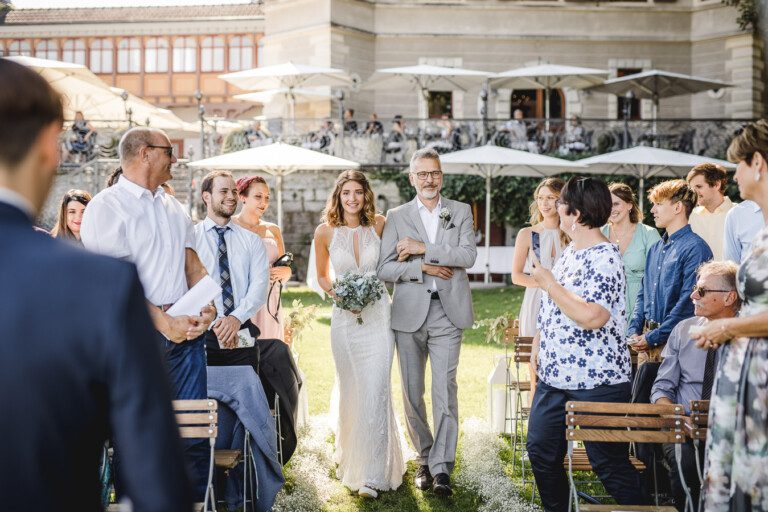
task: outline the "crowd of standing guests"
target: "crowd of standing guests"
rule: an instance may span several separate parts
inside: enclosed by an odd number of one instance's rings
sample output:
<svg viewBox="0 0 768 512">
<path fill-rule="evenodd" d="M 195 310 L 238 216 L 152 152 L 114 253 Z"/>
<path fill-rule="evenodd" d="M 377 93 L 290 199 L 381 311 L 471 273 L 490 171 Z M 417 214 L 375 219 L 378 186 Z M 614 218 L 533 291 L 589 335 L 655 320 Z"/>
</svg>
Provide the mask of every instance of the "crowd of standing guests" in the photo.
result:
<svg viewBox="0 0 768 512">
<path fill-rule="evenodd" d="M 574 177 L 566 183 L 550 177 L 539 184 L 533 196 L 531 226 L 518 233 L 512 281 L 526 287 L 520 318 L 520 336 L 533 336 L 532 381 L 537 380 L 528 427 L 527 452 L 545 510 L 568 510 L 568 485 L 564 469 L 566 401 L 680 403 L 688 410 L 691 400 L 712 400 L 702 485 L 699 481 L 693 445 L 690 441 L 682 447 L 682 480 L 678 475 L 673 446 L 663 445 L 675 506 L 683 511 L 687 494 L 680 481 L 685 482 L 696 510 L 768 510 L 768 252 L 768 234 L 763 213 L 768 205 L 768 122 L 762 120 L 747 126 L 732 142 L 727 157 L 738 166 L 734 177 L 743 203 L 734 204 L 725 194 L 728 177 L 725 169 L 709 162 L 696 165 L 684 179 L 664 181 L 648 192 L 655 226 L 646 226 L 632 189 L 623 183 L 606 184 L 597 179 Z M 606 489 L 619 504 L 648 504 L 649 496 L 637 470 L 630 464 L 626 447 L 586 442 L 587 456 Z"/>
</svg>

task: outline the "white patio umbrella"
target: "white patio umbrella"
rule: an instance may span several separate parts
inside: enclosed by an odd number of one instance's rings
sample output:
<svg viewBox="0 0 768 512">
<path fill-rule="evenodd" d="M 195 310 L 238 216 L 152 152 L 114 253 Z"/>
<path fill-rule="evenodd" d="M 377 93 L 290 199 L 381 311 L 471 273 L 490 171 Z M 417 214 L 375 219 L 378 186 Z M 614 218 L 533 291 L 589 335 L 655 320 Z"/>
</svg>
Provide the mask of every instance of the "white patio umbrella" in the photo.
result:
<svg viewBox="0 0 768 512">
<path fill-rule="evenodd" d="M 526 89 L 545 89 L 545 109 L 546 129 L 549 130 L 550 110 L 550 91 L 554 89 L 563 88 L 582 89 L 602 83 L 609 74 L 607 70 L 552 64 L 542 64 L 509 70 L 495 75 L 490 81 L 491 85 L 497 88 Z"/>
<path fill-rule="evenodd" d="M 139 97 L 123 89 L 113 87 L 109 88 L 119 96 L 120 104 L 108 105 L 118 111 L 122 109 L 122 117 L 127 117 L 129 110 L 131 122 L 140 125 L 144 125 L 168 131 L 187 132 L 194 133 L 199 132 L 199 126 L 194 123 L 185 122 L 168 109 L 158 107 Z"/>
<path fill-rule="evenodd" d="M 65 62 L 22 56 L 9 57 L 9 59 L 33 69 L 49 82 L 63 97 L 65 119 L 74 119 L 76 111 L 81 111 L 86 119 L 90 121 L 110 121 L 121 120 L 125 118 L 125 108 L 120 96 L 85 66 Z"/>
<path fill-rule="evenodd" d="M 343 170 L 356 169 L 360 167 L 358 163 L 304 148 L 278 142 L 272 144 L 225 154 L 188 163 L 189 167 L 199 168 L 229 170 L 262 171 L 274 175 L 276 179 L 277 215 L 278 226 L 282 229 L 282 218 L 283 214 L 282 199 L 282 183 L 285 176 L 298 171 L 309 170 Z"/>
<path fill-rule="evenodd" d="M 441 162 L 442 170 L 448 174 L 464 174 L 482 176 L 485 180 L 486 189 L 485 206 L 485 246 L 486 260 L 485 283 L 490 281 L 490 222 L 491 200 L 491 179 L 498 176 L 546 177 L 565 172 L 573 172 L 585 168 L 579 163 L 556 158 L 497 146 L 491 144 L 449 153 L 441 156 Z"/>
<path fill-rule="evenodd" d="M 259 90 L 279 89 L 283 88 L 293 90 L 302 87 L 331 86 L 336 87 L 350 87 L 354 86 L 354 80 L 341 69 L 325 67 L 319 67 L 293 63 L 289 61 L 282 64 L 262 67 L 220 75 L 219 78 L 241 89 L 254 91 Z M 293 121 L 295 114 L 295 101 L 289 101 L 290 111 L 290 117 Z M 294 95 L 289 95 L 290 100 Z"/>
<path fill-rule="evenodd" d="M 418 91 L 427 98 L 429 90 L 465 91 L 480 84 L 493 74 L 487 72 L 457 68 L 428 65 L 417 65 L 404 67 L 387 68 L 376 70 L 363 87 L 363 89 L 372 90 L 412 88 Z"/>
<path fill-rule="evenodd" d="M 682 95 L 693 94 L 710 90 L 716 90 L 734 85 L 717 80 L 659 70 L 650 70 L 644 72 L 606 80 L 603 84 L 591 87 L 587 90 L 621 96 L 631 91 L 635 96 L 639 98 L 652 100 L 653 104 L 652 119 L 653 119 L 652 129 L 654 136 L 657 131 L 657 122 L 660 99 Z"/>
<path fill-rule="evenodd" d="M 310 103 L 319 99 L 325 99 L 334 98 L 333 94 L 317 90 L 302 88 L 296 88 L 280 87 L 282 88 L 271 89 L 255 92 L 235 95 L 234 98 L 240 100 L 263 104 L 279 104 L 282 108 L 289 107 L 289 115 L 292 119 L 296 103 Z"/>
<path fill-rule="evenodd" d="M 643 211 L 645 184 L 645 179 L 653 176 L 684 177 L 696 165 L 707 162 L 717 164 L 729 169 L 734 169 L 735 165 L 727 161 L 686 153 L 645 146 L 640 146 L 623 150 L 615 151 L 577 161 L 586 167 L 585 171 L 590 173 L 605 174 L 628 174 L 638 177 L 640 186 L 639 195 L 639 201 L 641 212 Z"/>
</svg>

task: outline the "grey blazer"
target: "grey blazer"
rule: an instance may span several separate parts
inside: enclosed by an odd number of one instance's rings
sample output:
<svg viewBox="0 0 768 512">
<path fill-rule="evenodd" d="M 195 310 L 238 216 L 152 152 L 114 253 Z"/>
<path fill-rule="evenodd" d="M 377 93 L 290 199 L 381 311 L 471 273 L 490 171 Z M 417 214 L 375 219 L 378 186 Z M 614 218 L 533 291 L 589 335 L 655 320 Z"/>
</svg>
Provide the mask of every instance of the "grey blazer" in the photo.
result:
<svg viewBox="0 0 768 512">
<path fill-rule="evenodd" d="M 404 332 L 414 332 L 420 328 L 426 319 L 431 299 L 427 282 L 431 284 L 431 277 L 421 270 L 422 263 L 453 267 L 454 272 L 451 279 L 435 278 L 441 302 L 448 318 L 458 329 L 470 328 L 474 320 L 471 295 L 466 269 L 472 267 L 477 256 L 472 213 L 469 205 L 441 197 L 442 207 L 448 209 L 451 217 L 449 221 L 440 220 L 434 245 L 430 243 L 418 211 L 416 199 L 389 211 L 382 237 L 378 273 L 381 280 L 394 283 L 391 323 L 392 329 Z M 397 261 L 396 243 L 407 236 L 426 243 L 426 254 L 401 262 Z"/>
</svg>

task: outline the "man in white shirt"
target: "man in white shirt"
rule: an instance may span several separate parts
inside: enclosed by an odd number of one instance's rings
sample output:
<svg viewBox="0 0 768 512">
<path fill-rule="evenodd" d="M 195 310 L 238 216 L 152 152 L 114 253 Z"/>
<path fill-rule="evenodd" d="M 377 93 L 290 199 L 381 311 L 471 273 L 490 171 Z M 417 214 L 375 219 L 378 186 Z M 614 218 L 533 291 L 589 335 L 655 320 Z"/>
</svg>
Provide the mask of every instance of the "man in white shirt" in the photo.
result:
<svg viewBox="0 0 768 512">
<path fill-rule="evenodd" d="M 206 335 L 206 347 L 209 366 L 251 365 L 258 374 L 259 346 L 238 346 L 238 330 L 247 329 L 254 342 L 258 337 L 258 328 L 251 323 L 250 319 L 266 302 L 269 274 L 268 259 L 264 245 L 258 236 L 231 221 L 237 207 L 238 197 L 237 186 L 230 172 L 224 171 L 213 171 L 204 177 L 201 186 L 202 198 L 207 207 L 207 217 L 195 226 L 195 245 L 201 260 L 208 272 L 222 286 L 222 295 L 215 299 L 218 317 Z"/>
<path fill-rule="evenodd" d="M 697 195 L 697 204 L 690 216 L 689 221 L 692 230 L 704 239 L 712 250 L 715 262 L 724 260 L 723 247 L 726 214 L 735 206 L 725 193 L 728 178 L 726 169 L 721 166 L 710 163 L 703 163 L 693 167 L 687 176 L 688 185 Z"/>
<path fill-rule="evenodd" d="M 168 136 L 160 130 L 138 126 L 126 132 L 120 141 L 119 152 L 123 173 L 115 185 L 102 191 L 93 198 L 85 212 L 81 228 L 81 237 L 85 247 L 95 252 L 127 260 L 135 264 L 149 305 L 150 314 L 158 332 L 157 343 L 162 346 L 174 399 L 205 399 L 207 395 L 206 362 L 203 334 L 217 314 L 212 306 L 205 306 L 198 316 L 170 316 L 165 311 L 207 274 L 194 249 L 194 233 L 191 221 L 180 203 L 161 188 L 161 184 L 171 179 L 171 167 L 176 160 Z M 196 501 L 203 501 L 207 483 L 209 452 L 207 440 L 185 440 L 185 452 L 192 469 L 192 479 Z M 116 467 L 117 487 L 120 488 L 119 467 Z"/>
</svg>

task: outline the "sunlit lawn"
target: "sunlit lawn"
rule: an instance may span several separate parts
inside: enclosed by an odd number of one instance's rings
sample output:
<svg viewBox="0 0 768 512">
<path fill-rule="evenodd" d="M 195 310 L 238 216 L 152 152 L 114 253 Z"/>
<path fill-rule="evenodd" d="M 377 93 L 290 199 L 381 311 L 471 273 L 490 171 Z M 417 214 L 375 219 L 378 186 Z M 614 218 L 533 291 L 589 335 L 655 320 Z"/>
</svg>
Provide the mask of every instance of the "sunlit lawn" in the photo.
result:
<svg viewBox="0 0 768 512">
<path fill-rule="evenodd" d="M 305 288 L 288 289 L 283 296 L 283 307 L 288 311 L 294 299 L 300 299 L 305 306 L 320 305 L 318 318 L 296 348 L 300 356 L 299 365 L 306 377 L 305 385 L 308 392 L 310 414 L 314 415 L 328 412 L 335 371 L 330 344 L 330 302 L 324 302 L 313 292 Z M 458 370 L 459 424 L 465 418 L 473 416 L 486 418 L 487 377 L 493 366 L 494 356 L 505 353 L 503 346 L 485 343 L 485 328 L 465 331 Z M 327 506 L 328 510 L 393 510 L 404 511 L 429 510 L 433 511 L 452 510 L 474 510 L 478 507 L 477 498 L 474 494 L 458 489 L 452 501 L 437 500 L 431 493 L 423 493 L 412 486 L 412 478 L 416 468 L 415 463 L 411 462 L 403 485 L 395 492 L 384 493 L 377 501 L 365 501 L 350 495 L 335 496 Z M 477 319 L 491 318 L 504 314 L 517 315 L 522 300 L 523 290 L 517 287 L 473 290 L 472 299 Z M 403 410 L 399 372 L 395 361 L 393 365 L 392 390 L 400 424 L 404 426 Z M 431 421 L 431 401 L 428 391 L 425 397 Z M 428 370 L 426 389 L 430 389 L 430 376 Z"/>
</svg>

